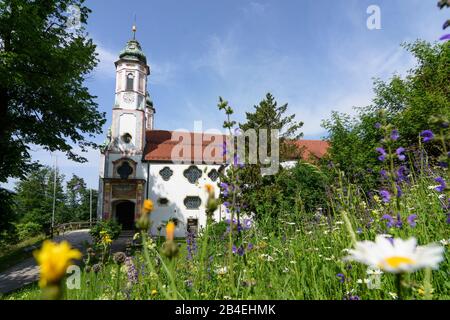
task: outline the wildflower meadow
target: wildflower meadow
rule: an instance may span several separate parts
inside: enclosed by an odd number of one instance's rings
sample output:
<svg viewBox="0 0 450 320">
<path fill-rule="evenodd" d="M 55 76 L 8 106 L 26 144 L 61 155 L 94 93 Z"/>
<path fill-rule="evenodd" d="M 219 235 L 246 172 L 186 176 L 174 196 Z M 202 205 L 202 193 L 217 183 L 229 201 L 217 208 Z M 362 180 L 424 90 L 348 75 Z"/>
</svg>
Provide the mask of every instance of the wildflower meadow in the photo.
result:
<svg viewBox="0 0 450 320">
<path fill-rule="evenodd" d="M 375 123 L 382 136 L 376 156 L 382 167 L 378 177 L 383 183 L 380 189 L 366 193 L 349 181 L 344 173 L 335 167 L 335 183 L 330 185 L 326 208 L 319 208 L 314 212 L 307 212 L 301 204 L 291 208 L 280 209 L 276 219 L 258 219 L 245 213 L 245 206 L 239 203 L 239 183 L 220 182 L 221 194 L 216 196 L 211 185 L 204 185 L 204 192 L 209 195 L 205 212 L 213 212 L 219 203 L 225 204 L 230 216 L 222 221 L 215 221 L 211 218 L 198 235 L 188 234 L 185 239 L 174 239 L 176 225 L 172 220 L 166 224 L 166 237 L 151 238 L 148 234 L 153 206 L 152 199 L 145 200 L 133 242 L 128 245 L 126 252 L 108 253 L 112 240 L 106 228 L 99 231 L 99 238 L 83 258 L 79 287 L 69 289 L 64 281 L 64 268 L 71 262 L 81 258 L 81 252 L 69 248 L 67 243 L 57 244 L 48 241 L 34 254 L 41 268 L 39 284 L 10 295 L 6 299 L 145 299 L 321 299 L 354 300 L 381 299 L 386 300 L 409 299 L 450 299 L 449 267 L 449 189 L 446 182 L 449 181 L 447 141 L 449 131 L 447 122 L 443 122 L 439 134 L 427 129 L 420 133 L 420 145 L 439 141 L 442 154 L 435 166 L 431 165 L 423 148 L 411 153 L 397 143 L 402 133 L 389 124 Z M 225 173 L 237 182 L 244 165 L 236 163 Z M 218 107 L 232 115 L 232 109 L 222 99 Z M 300 162 L 296 166 L 311 165 Z M 408 166 L 408 161 L 416 163 Z"/>
<path fill-rule="evenodd" d="M 450 300 L 450 40 L 450 35 L 428 30 L 439 18 L 434 0 L 429 14 L 421 0 L 402 5 L 388 0 L 368 6 L 364 1 L 304 1 L 227 1 L 179 2 L 117 1 L 51 0 L 46 1 L 0 0 L 0 279 L 0 300 L 349 300 L 391 300 Z M 118 26 L 133 9 L 134 25 L 121 33 Z M 91 10 L 86 4 L 95 8 L 94 28 L 86 23 Z M 438 9 L 450 9 L 450 1 L 438 0 Z M 72 178 L 64 184 L 63 169 L 72 171 Z M 194 131 L 174 129 L 194 122 Z M 216 162 L 204 155 L 214 146 Z M 106 46 L 122 46 L 122 51 L 109 52 Z M 215 130 L 199 130 L 203 120 Z M 397 45 L 405 39 L 416 39 L 417 33 L 424 38 Z M 45 166 L 44 154 L 55 166 Z M 2 187 L 13 182 L 14 191 Z M 65 309 L 62 315 L 82 309 Z M 123 42 L 112 44 L 111 35 Z M 160 122 L 171 130 L 159 130 Z M 61 157 L 81 163 L 75 166 Z M 96 189 L 88 189 L 87 178 Z M 134 309 L 122 308 L 130 316 Z M 177 160 L 174 150 L 183 151 Z M 229 99 L 218 97 L 223 92 Z"/>
</svg>

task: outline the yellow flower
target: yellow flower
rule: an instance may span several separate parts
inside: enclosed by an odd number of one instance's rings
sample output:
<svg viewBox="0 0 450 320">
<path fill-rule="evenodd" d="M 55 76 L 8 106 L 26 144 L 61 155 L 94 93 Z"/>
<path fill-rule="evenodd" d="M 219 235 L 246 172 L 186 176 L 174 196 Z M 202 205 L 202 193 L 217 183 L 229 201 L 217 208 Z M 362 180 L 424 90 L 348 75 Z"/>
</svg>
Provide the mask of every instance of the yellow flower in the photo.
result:
<svg viewBox="0 0 450 320">
<path fill-rule="evenodd" d="M 156 289 L 154 289 L 151 291 L 151 295 L 154 296 L 158 294 L 156 293 L 158 293 Z"/>
<path fill-rule="evenodd" d="M 102 234 L 102 237 L 101 242 L 106 245 L 108 245 L 112 243 L 112 239 L 110 238 L 109 234 L 107 234 L 106 232 Z"/>
<path fill-rule="evenodd" d="M 214 192 L 214 186 L 210 184 L 205 184 L 205 190 L 210 194 Z"/>
<path fill-rule="evenodd" d="M 143 212 L 143 213 L 147 214 L 151 212 L 152 211 L 153 211 L 154 206 L 152 201 L 150 199 L 146 199 L 145 201 L 144 199 Z"/>
<path fill-rule="evenodd" d="M 175 225 L 173 221 L 171 221 L 167 223 L 166 230 L 166 239 L 168 240 L 172 240 L 174 239 L 174 235 Z"/>
<path fill-rule="evenodd" d="M 80 251 L 71 248 L 70 244 L 66 240 L 58 244 L 46 239 L 43 244 L 41 250 L 37 250 L 33 253 L 36 260 L 40 267 L 40 275 L 39 286 L 42 288 L 49 286 L 47 285 L 58 283 L 65 274 L 67 269 L 71 264 L 73 259 L 79 259 L 83 256 Z"/>
</svg>

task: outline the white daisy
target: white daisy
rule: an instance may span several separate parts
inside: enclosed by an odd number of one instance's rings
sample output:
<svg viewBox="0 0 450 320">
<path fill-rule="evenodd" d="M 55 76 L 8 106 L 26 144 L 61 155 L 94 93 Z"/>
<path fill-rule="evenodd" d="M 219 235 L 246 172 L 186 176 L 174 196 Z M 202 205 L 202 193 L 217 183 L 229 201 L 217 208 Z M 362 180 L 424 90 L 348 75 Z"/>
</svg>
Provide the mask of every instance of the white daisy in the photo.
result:
<svg viewBox="0 0 450 320">
<path fill-rule="evenodd" d="M 350 255 L 345 259 L 359 262 L 375 268 L 379 268 L 392 273 L 412 272 L 424 268 L 429 267 L 433 269 L 437 269 L 439 264 L 443 259 L 444 248 L 440 245 L 432 244 L 425 246 L 417 246 L 417 242 L 415 238 L 411 238 L 407 240 L 397 239 L 389 240 L 382 236 L 377 236 L 375 242 L 369 241 L 361 241 L 356 243 L 355 248 L 349 251 Z"/>
<path fill-rule="evenodd" d="M 394 299 L 397 299 L 398 297 L 399 296 L 395 293 L 391 292 L 387 293 Z"/>
<path fill-rule="evenodd" d="M 222 267 L 220 267 L 215 270 L 216 273 L 220 275 L 223 275 L 227 273 L 227 271 L 228 271 L 226 266 Z"/>
<path fill-rule="evenodd" d="M 383 271 L 381 269 L 377 268 L 368 268 L 366 272 L 369 275 L 379 275 L 383 274 Z"/>
</svg>

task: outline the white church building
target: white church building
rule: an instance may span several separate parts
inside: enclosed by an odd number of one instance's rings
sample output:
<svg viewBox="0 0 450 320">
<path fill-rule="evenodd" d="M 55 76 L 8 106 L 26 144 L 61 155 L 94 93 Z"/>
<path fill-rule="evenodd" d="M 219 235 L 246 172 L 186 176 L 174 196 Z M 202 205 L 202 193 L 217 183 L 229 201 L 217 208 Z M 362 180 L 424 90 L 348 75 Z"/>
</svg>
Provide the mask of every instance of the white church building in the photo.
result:
<svg viewBox="0 0 450 320">
<path fill-rule="evenodd" d="M 112 111 L 112 122 L 106 141 L 101 150 L 100 176 L 99 185 L 98 220 L 116 219 L 124 230 L 133 230 L 145 199 L 151 199 L 154 204 L 154 210 L 151 214 L 152 226 L 151 235 L 164 234 L 164 228 L 160 227 L 170 219 L 176 218 L 179 222 L 175 232 L 176 237 L 185 237 L 189 227 L 195 230 L 206 223 L 205 206 L 207 195 L 204 184 L 213 184 L 217 197 L 219 193 L 218 182 L 220 170 L 224 169 L 223 143 L 225 136 L 218 134 L 188 133 L 154 129 L 155 108 L 147 90 L 147 80 L 151 73 L 150 67 L 138 41 L 134 39 L 128 42 L 115 63 L 116 73 L 115 102 Z M 214 217 L 216 221 L 226 218 L 224 207 L 218 207 Z M 304 140 L 311 153 L 315 153 L 314 149 L 317 144 L 312 141 Z"/>
</svg>

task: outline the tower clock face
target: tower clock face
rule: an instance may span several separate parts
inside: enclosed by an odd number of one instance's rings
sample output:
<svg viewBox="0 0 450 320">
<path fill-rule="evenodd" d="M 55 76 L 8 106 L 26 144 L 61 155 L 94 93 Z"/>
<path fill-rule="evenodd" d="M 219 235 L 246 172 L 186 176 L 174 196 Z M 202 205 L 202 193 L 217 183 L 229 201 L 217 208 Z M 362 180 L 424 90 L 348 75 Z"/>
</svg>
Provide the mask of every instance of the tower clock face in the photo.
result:
<svg viewBox="0 0 450 320">
<path fill-rule="evenodd" d="M 134 94 L 130 93 L 125 93 L 123 97 L 123 100 L 125 104 L 130 105 L 135 101 L 135 97 Z"/>
</svg>

